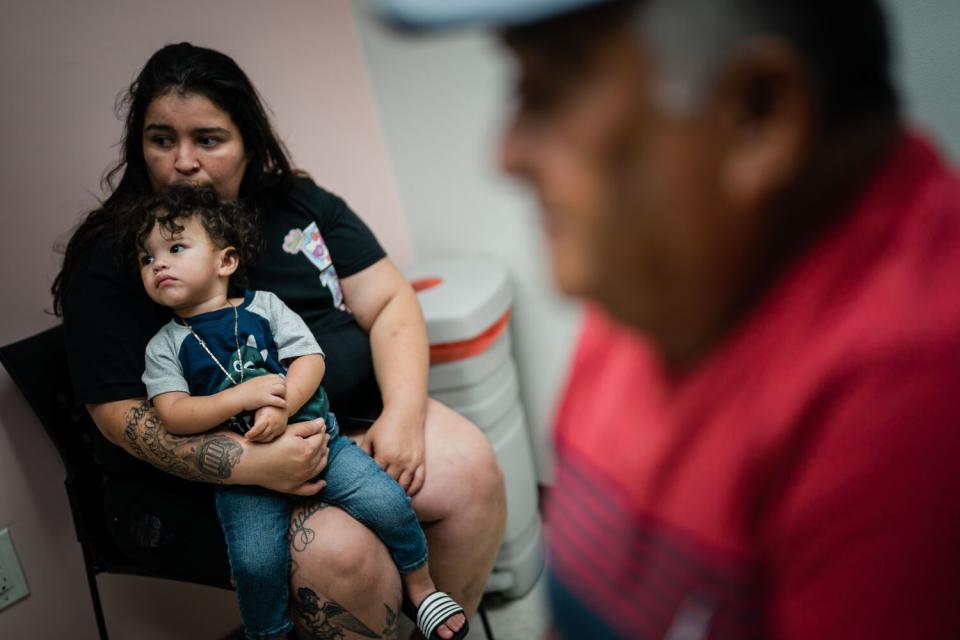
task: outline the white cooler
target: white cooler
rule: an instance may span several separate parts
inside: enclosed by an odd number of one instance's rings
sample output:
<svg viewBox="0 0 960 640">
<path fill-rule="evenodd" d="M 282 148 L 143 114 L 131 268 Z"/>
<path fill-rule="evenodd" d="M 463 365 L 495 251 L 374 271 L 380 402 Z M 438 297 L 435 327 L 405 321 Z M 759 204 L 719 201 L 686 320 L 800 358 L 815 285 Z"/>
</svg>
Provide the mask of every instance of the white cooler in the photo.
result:
<svg viewBox="0 0 960 640">
<path fill-rule="evenodd" d="M 486 586 L 486 592 L 497 592 L 508 598 L 523 597 L 532 587 L 543 569 L 542 525 L 538 510 L 536 474 L 524 412 L 519 400 L 517 370 L 512 356 L 509 323 L 512 288 L 507 270 L 501 265 L 478 259 L 447 259 L 420 262 L 405 269 L 405 275 L 414 284 L 426 322 L 431 350 L 431 364 L 429 376 L 429 395 L 463 415 L 483 430 L 491 444 L 504 475 L 507 495 L 507 521 L 503 542 L 491 577 Z"/>
</svg>

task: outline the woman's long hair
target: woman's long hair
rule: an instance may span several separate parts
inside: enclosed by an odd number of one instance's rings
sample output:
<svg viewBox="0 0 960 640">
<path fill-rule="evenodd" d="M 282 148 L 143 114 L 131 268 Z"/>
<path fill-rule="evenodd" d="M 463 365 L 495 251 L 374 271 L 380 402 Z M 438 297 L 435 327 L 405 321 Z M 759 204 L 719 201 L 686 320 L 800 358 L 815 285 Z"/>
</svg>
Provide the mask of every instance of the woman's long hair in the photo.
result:
<svg viewBox="0 0 960 640">
<path fill-rule="evenodd" d="M 99 208 L 89 213 L 81 222 L 66 245 L 62 267 L 51 287 L 54 314 L 62 315 L 63 295 L 79 257 L 92 240 L 106 230 L 115 228 L 122 211 L 129 208 L 122 204 L 153 193 L 144 159 L 142 134 L 147 108 L 156 97 L 173 93 L 180 95 L 202 95 L 230 116 L 240 132 L 249 159 L 240 187 L 240 198 L 253 201 L 266 192 L 279 190 L 283 193 L 293 185 L 294 174 L 287 150 L 274 132 L 258 94 L 246 75 L 230 56 L 209 49 L 181 43 L 166 46 L 154 53 L 119 102 L 118 109 L 126 114 L 119 161 L 104 176 L 101 187 L 110 194 Z"/>
</svg>

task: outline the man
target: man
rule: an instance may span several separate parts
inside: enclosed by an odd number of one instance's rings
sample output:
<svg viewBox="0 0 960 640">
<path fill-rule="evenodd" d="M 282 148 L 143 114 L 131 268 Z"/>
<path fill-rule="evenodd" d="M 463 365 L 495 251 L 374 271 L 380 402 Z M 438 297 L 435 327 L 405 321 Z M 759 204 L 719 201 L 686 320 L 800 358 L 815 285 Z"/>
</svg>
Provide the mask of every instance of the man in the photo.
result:
<svg viewBox="0 0 960 640">
<path fill-rule="evenodd" d="M 561 291 L 591 302 L 556 425 L 557 479 L 549 512 L 551 601 L 557 634 L 566 638 L 960 638 L 960 607 L 954 606 L 960 577 L 960 396 L 954 389 L 960 378 L 960 182 L 927 141 L 903 128 L 890 75 L 888 39 L 877 0 L 653 0 L 606 2 L 595 0 L 386 0 L 382 9 L 396 23 L 417 29 L 480 22 L 497 26 L 518 64 L 517 111 L 502 140 L 502 166 L 537 192 L 547 236 L 554 279 Z"/>
</svg>

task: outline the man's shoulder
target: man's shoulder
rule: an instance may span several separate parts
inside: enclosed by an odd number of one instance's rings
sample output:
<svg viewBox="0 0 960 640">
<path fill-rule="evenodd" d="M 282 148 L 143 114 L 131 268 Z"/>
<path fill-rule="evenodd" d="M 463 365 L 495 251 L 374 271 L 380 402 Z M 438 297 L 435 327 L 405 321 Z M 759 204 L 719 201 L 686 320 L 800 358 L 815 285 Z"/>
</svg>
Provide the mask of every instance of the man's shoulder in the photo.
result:
<svg viewBox="0 0 960 640">
<path fill-rule="evenodd" d="M 818 393 L 840 376 L 872 375 L 875 370 L 940 365 L 936 356 L 924 363 L 923 355 L 957 351 L 960 318 L 960 208 L 960 179 L 931 146 L 918 136 L 906 134 L 849 209 L 851 214 L 821 236 L 795 263 L 741 326 L 733 331 L 730 339 L 713 364 L 719 374 L 729 376 L 735 370 L 742 374 L 740 383 L 760 389 L 776 388 L 785 394 Z"/>
<path fill-rule="evenodd" d="M 844 240 L 828 250 L 843 247 L 852 257 L 837 265 L 837 273 L 822 285 L 819 332 L 807 327 L 808 342 L 833 346 L 831 368 L 843 368 L 843 363 L 862 362 L 865 368 L 901 366 L 906 362 L 920 363 L 925 353 L 934 354 L 957 350 L 960 316 L 960 248 L 960 177 L 931 144 L 915 134 L 906 134 L 885 169 L 879 171 L 863 197 Z"/>
</svg>

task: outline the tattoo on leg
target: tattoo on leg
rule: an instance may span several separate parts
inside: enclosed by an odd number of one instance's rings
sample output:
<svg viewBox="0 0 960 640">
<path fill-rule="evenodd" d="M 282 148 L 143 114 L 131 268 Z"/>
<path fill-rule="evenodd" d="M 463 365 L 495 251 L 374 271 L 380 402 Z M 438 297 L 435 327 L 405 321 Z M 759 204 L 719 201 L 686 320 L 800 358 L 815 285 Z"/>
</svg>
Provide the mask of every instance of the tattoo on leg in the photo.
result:
<svg viewBox="0 0 960 640">
<path fill-rule="evenodd" d="M 302 586 L 297 592 L 297 596 L 294 605 L 298 615 L 314 640 L 345 640 L 345 631 L 351 631 L 363 637 L 377 639 L 383 637 L 365 625 L 348 611 L 336 602 L 329 600 L 321 603 L 313 590 Z"/>
<path fill-rule="evenodd" d="M 294 512 L 288 532 L 287 536 L 288 544 L 292 545 L 295 551 L 300 552 L 304 551 L 309 543 L 315 539 L 315 532 L 306 526 L 306 521 L 315 513 L 328 507 L 327 503 L 318 500 L 309 503 Z"/>
<path fill-rule="evenodd" d="M 291 555 L 288 565 L 288 577 L 292 577 L 299 569 L 299 564 L 294 560 Z"/>
<path fill-rule="evenodd" d="M 386 610 L 385 627 L 381 633 L 381 637 L 387 640 L 397 640 L 399 636 L 399 625 L 398 623 L 399 617 L 395 611 L 388 605 L 384 602 L 384 606 Z M 399 611 L 399 603 L 397 608 Z"/>
<path fill-rule="evenodd" d="M 133 455 L 168 473 L 190 480 L 221 483 L 231 475 L 243 452 L 241 445 L 229 437 L 217 433 L 194 436 L 176 436 L 168 433 L 147 402 L 143 401 L 128 411 L 126 417 L 127 421 L 124 431 L 124 438 Z"/>
</svg>

